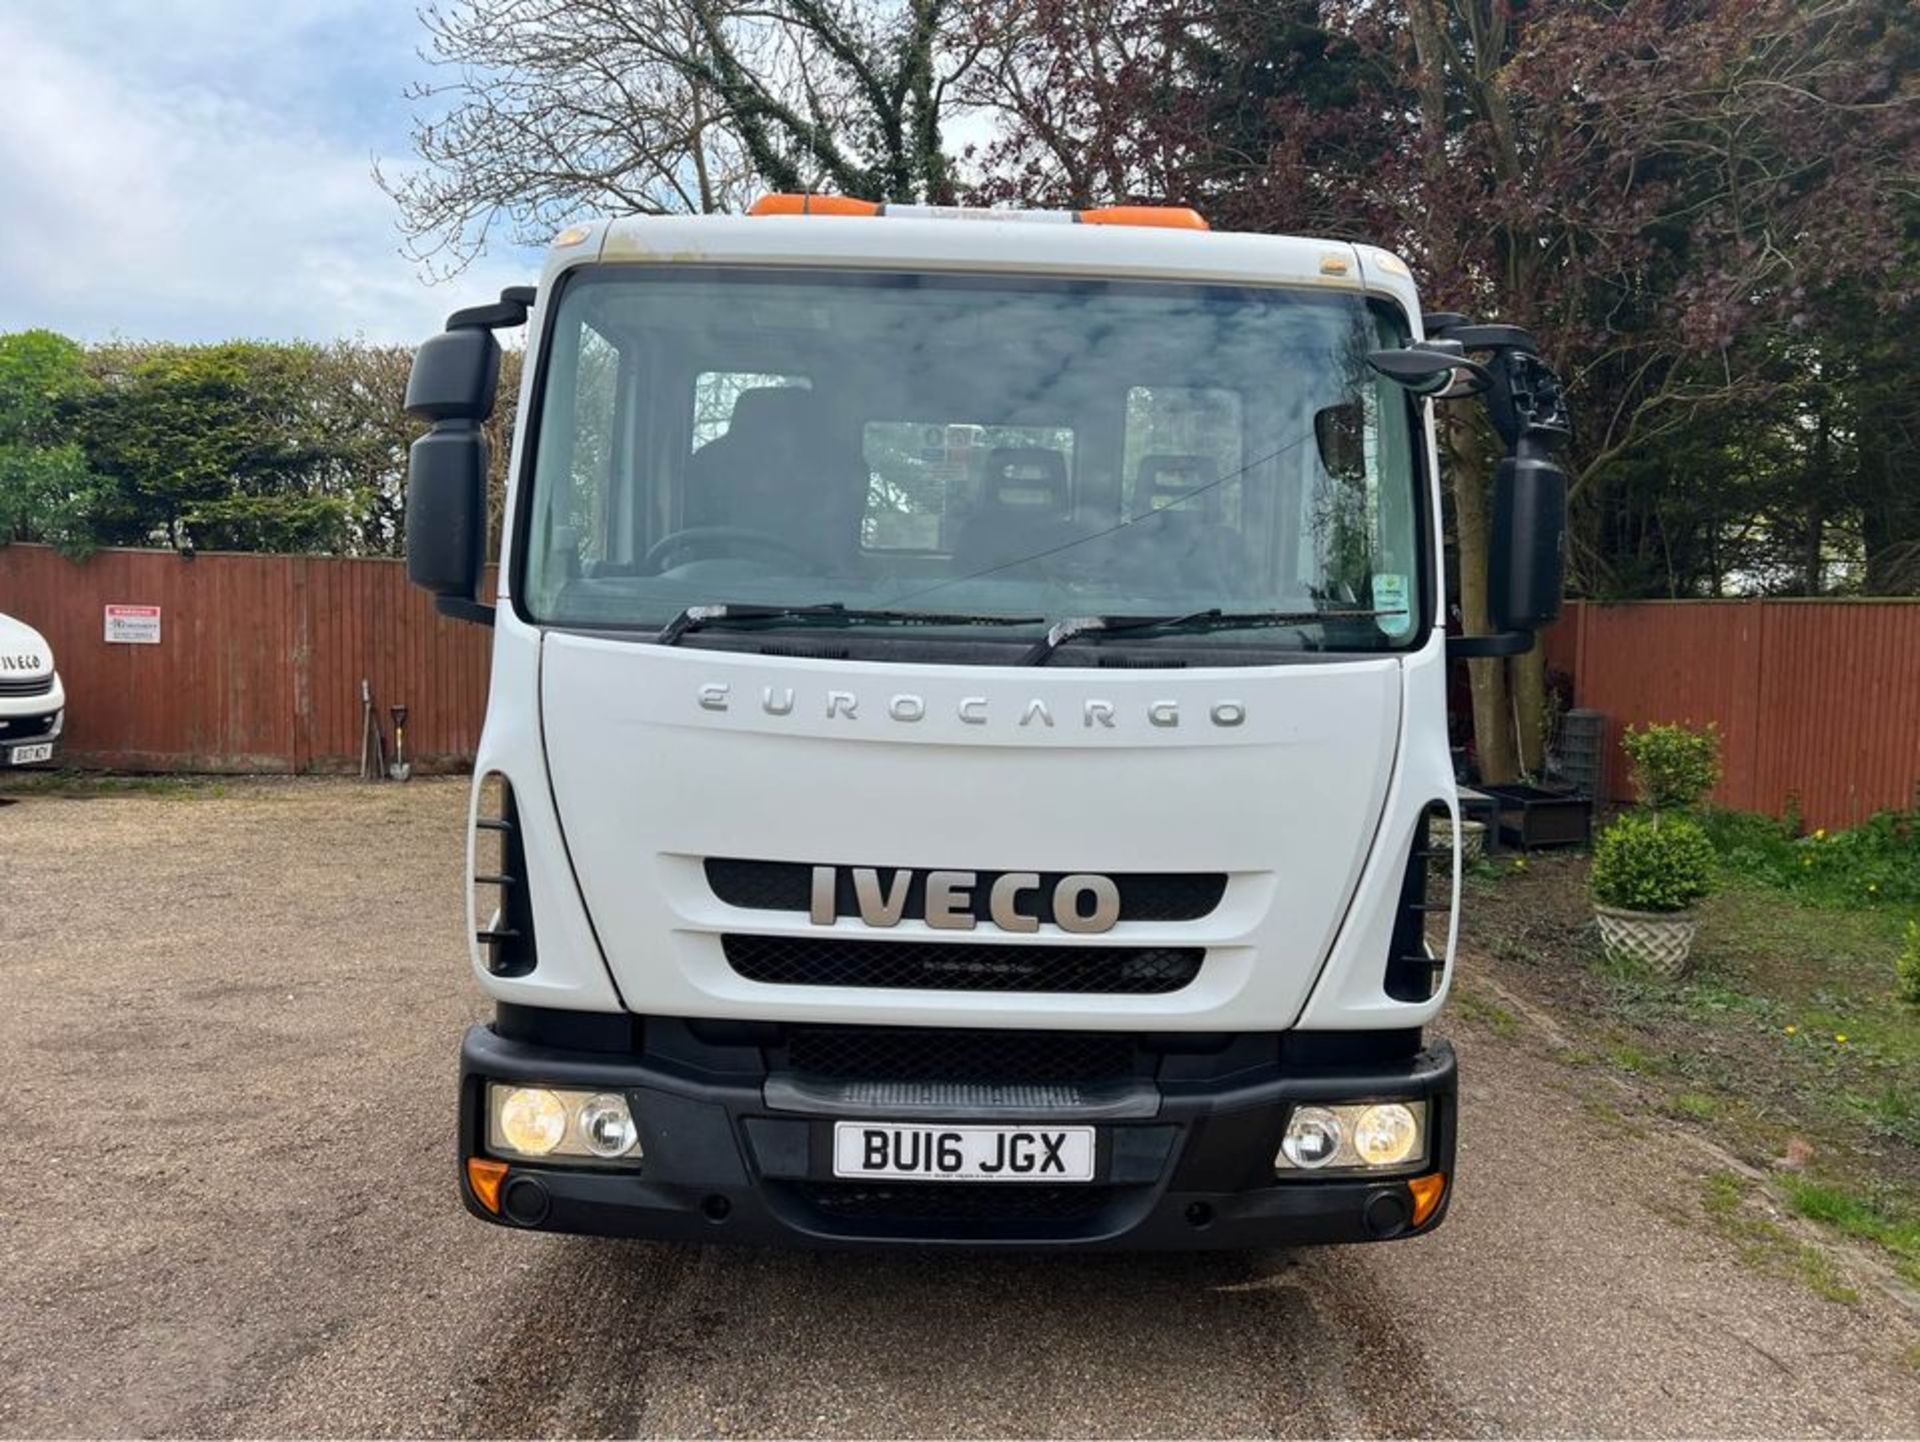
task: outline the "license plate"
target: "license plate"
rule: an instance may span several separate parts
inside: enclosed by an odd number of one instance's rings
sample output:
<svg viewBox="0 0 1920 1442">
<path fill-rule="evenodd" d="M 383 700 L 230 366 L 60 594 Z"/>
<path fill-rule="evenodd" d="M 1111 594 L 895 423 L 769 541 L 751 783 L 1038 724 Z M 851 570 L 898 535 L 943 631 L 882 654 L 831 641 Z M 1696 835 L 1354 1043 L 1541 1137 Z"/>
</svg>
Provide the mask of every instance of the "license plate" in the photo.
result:
<svg viewBox="0 0 1920 1442">
<path fill-rule="evenodd" d="M 1095 1163 L 1095 1128 L 1089 1127 L 923 1126 L 857 1122 L 837 1122 L 834 1134 L 834 1173 L 836 1177 L 989 1182 L 1084 1182 L 1093 1180 Z"/>
<path fill-rule="evenodd" d="M 53 753 L 53 745 L 49 742 L 11 747 L 9 758 L 10 764 L 17 765 L 50 759 Z"/>
</svg>

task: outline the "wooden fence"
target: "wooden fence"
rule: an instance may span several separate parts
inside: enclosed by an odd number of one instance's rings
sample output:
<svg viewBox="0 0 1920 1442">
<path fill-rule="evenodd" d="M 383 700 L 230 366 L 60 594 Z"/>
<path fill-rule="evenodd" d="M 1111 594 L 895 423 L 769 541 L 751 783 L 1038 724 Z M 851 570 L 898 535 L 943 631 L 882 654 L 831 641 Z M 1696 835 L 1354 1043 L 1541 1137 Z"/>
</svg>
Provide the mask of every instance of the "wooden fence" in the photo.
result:
<svg viewBox="0 0 1920 1442">
<path fill-rule="evenodd" d="M 1725 776 L 1714 798 L 1726 806 L 1780 815 L 1795 796 L 1809 825 L 1850 826 L 1877 810 L 1913 807 L 1920 782 L 1920 601 L 1746 600 L 1571 604 L 1548 640 L 1549 665 L 1572 674 L 1576 704 L 1606 714 L 1604 793 L 1609 799 L 1626 800 L 1631 795 L 1619 739 L 1625 724 L 1657 722 L 1717 723 L 1722 735 Z"/>
<path fill-rule="evenodd" d="M 427 596 L 408 584 L 402 563 L 379 559 L 108 550 L 76 564 L 39 545 L 0 546 L 0 610 L 35 626 L 52 646 L 68 697 L 68 722 L 61 752 L 76 763 L 121 769 L 223 772 L 351 772 L 359 767 L 362 730 L 360 681 L 369 679 L 393 748 L 387 706 L 408 705 L 407 744 L 426 770 L 470 764 L 485 711 L 491 631 L 439 617 Z M 159 644 L 107 642 L 105 612 L 110 604 L 160 607 Z"/>
</svg>

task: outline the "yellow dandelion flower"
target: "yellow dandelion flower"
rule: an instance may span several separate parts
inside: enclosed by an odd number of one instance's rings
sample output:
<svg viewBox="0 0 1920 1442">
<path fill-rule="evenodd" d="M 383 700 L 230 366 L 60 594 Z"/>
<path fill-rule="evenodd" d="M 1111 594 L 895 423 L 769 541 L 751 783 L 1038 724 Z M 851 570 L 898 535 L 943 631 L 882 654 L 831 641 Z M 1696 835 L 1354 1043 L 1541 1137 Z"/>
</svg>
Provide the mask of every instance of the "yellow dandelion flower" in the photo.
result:
<svg viewBox="0 0 1920 1442">
<path fill-rule="evenodd" d="M 1846 1034 L 1842 1033 L 1836 1033 L 1834 1039 L 1837 1044 L 1844 1045 L 1848 1042 L 1848 1038 Z"/>
<path fill-rule="evenodd" d="M 1797 1034 L 1797 1025 L 1791 1024 L 1787 1024 L 1784 1028 L 1785 1033 L 1789 1035 Z"/>
</svg>

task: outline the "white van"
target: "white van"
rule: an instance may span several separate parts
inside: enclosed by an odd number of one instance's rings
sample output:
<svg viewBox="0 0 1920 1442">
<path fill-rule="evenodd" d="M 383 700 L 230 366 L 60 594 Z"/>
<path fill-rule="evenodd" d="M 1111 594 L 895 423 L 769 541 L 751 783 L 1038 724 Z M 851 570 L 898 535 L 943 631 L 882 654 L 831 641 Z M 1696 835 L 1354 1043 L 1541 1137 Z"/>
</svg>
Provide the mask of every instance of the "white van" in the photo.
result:
<svg viewBox="0 0 1920 1442">
<path fill-rule="evenodd" d="M 64 723 L 65 695 L 51 649 L 39 632 L 21 621 L 0 612 L 0 766 L 20 766 L 51 761 Z"/>
</svg>

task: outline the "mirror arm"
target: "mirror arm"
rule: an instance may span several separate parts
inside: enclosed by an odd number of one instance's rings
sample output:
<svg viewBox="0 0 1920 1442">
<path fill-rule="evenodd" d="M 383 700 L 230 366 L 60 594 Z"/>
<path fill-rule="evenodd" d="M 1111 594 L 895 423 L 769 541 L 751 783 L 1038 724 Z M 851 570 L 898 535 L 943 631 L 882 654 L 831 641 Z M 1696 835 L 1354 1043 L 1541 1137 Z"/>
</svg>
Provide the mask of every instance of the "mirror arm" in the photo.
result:
<svg viewBox="0 0 1920 1442">
<path fill-rule="evenodd" d="M 438 613 L 451 619 L 492 627 L 495 623 L 496 609 L 494 605 L 480 602 L 469 598 L 449 595 L 435 595 L 434 600 L 435 608 Z"/>
<path fill-rule="evenodd" d="M 1529 630 L 1515 630 L 1479 635 L 1449 635 L 1445 641 L 1447 660 L 1501 658 L 1524 654 L 1532 649 L 1536 634 Z"/>
</svg>

